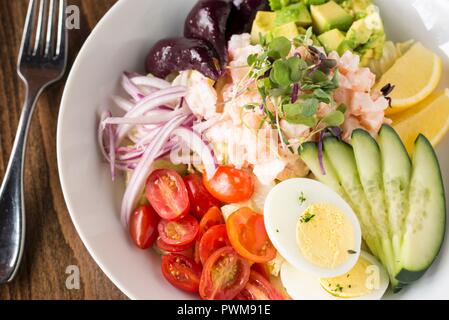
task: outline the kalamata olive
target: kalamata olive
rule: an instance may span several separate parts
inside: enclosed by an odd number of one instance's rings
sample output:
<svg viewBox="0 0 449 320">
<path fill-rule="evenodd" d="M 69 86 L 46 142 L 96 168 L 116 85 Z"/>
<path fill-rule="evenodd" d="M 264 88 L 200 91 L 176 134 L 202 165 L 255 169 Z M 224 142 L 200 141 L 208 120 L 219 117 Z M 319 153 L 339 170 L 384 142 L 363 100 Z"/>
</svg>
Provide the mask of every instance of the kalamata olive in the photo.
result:
<svg viewBox="0 0 449 320">
<path fill-rule="evenodd" d="M 234 34 L 240 34 L 246 32 L 250 32 L 253 22 L 258 11 L 266 11 L 270 9 L 268 0 L 233 0 L 233 8 L 230 15 L 227 28 L 227 37 L 230 38 Z"/>
<path fill-rule="evenodd" d="M 173 38 L 162 40 L 156 43 L 150 51 L 146 60 L 146 71 L 158 77 L 164 78 L 171 73 L 176 71 L 191 70 L 197 70 L 210 79 L 217 80 L 221 72 L 219 64 L 219 59 L 216 53 L 207 42 L 199 39 Z"/>
<path fill-rule="evenodd" d="M 214 48 L 217 52 L 220 58 L 222 68 L 226 65 L 227 61 L 226 28 L 232 5 L 231 0 L 200 0 L 189 13 L 185 21 L 184 34 L 185 38 L 193 38 L 208 41 Z"/>
</svg>

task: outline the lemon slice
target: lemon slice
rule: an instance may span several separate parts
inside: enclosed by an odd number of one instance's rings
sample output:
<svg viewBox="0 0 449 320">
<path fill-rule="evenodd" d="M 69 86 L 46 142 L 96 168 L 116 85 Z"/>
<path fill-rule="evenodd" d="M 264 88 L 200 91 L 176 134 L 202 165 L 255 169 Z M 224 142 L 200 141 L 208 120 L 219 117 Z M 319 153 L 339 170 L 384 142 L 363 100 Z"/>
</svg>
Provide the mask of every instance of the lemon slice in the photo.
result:
<svg viewBox="0 0 449 320">
<path fill-rule="evenodd" d="M 392 107 L 386 110 L 387 115 L 400 112 L 420 102 L 430 95 L 434 91 L 440 80 L 442 72 L 442 62 L 439 56 L 427 49 L 419 42 L 411 47 L 403 56 L 399 58 L 389 70 L 384 74 L 376 85 L 374 89 L 379 90 L 388 83 L 396 86 L 390 96 L 392 99 Z"/>
<path fill-rule="evenodd" d="M 420 133 L 424 134 L 434 146 L 437 145 L 444 136 L 449 131 L 449 89 L 446 89 L 444 93 L 433 94 L 419 104 L 401 113 L 393 115 L 390 117 L 393 121 L 393 126 L 400 136 L 409 153 L 413 151 L 414 147 L 414 143 L 417 137 Z"/>
</svg>

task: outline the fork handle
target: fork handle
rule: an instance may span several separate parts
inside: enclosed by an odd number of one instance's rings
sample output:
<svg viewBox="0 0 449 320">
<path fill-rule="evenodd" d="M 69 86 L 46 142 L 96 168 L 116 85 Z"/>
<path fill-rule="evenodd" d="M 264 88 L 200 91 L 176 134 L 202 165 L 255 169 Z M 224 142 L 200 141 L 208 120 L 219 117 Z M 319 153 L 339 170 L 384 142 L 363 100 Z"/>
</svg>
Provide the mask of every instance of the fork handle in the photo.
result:
<svg viewBox="0 0 449 320">
<path fill-rule="evenodd" d="M 5 175 L 0 190 L 0 283 L 6 283 L 11 281 L 14 277 L 19 267 L 24 245 L 25 231 L 25 214 L 23 190 L 23 176 L 25 152 L 28 132 L 33 112 L 35 108 L 36 102 L 43 88 L 35 87 L 27 87 L 26 94 L 26 98 L 20 118 L 15 139 Z"/>
</svg>

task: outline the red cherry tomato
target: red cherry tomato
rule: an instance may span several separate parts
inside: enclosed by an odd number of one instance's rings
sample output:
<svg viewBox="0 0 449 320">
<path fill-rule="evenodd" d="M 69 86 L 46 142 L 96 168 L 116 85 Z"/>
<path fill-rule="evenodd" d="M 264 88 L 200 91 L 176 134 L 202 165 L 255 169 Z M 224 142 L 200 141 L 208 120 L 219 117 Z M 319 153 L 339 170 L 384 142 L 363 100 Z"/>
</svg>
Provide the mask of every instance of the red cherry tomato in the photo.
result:
<svg viewBox="0 0 449 320">
<path fill-rule="evenodd" d="M 216 207 L 211 207 L 203 217 L 200 222 L 199 227 L 199 237 L 200 237 L 210 228 L 215 225 L 223 224 L 225 223 L 224 218 L 220 210 Z"/>
<path fill-rule="evenodd" d="M 148 200 L 160 217 L 167 220 L 178 220 L 188 214 L 189 210 L 189 202 L 187 189 L 181 176 L 176 171 L 169 169 L 159 169 L 152 172 L 147 181 L 146 186 L 146 196 Z"/>
<path fill-rule="evenodd" d="M 187 188 L 190 204 L 190 211 L 193 215 L 199 219 L 201 219 L 210 208 L 216 206 L 216 207 L 220 206 L 221 202 L 213 197 L 207 190 L 204 186 L 200 175 L 196 174 L 191 174 L 183 178 Z"/>
<path fill-rule="evenodd" d="M 269 238 L 265 229 L 263 216 L 255 212 L 248 208 L 240 208 L 240 209 L 231 214 L 227 220 L 226 225 L 229 239 L 234 249 L 243 257 L 255 263 L 264 263 L 274 259 L 276 255 L 276 251 Z"/>
<path fill-rule="evenodd" d="M 252 270 L 250 274 L 249 280 L 242 291 L 235 297 L 235 300 L 285 300 L 281 293 L 278 292 L 265 277 L 255 271 Z"/>
<path fill-rule="evenodd" d="M 270 272 L 268 267 L 266 263 L 255 263 L 251 266 L 251 270 L 252 270 L 258 273 L 268 280 L 270 279 Z"/>
<path fill-rule="evenodd" d="M 205 232 L 201 239 L 199 243 L 199 257 L 202 264 L 204 265 L 211 254 L 223 247 L 231 245 L 227 235 L 226 226 L 225 224 L 221 224 L 213 226 Z"/>
<path fill-rule="evenodd" d="M 210 300 L 229 300 L 234 298 L 245 286 L 249 279 L 250 269 L 248 262 L 237 254 L 233 248 L 229 246 L 218 249 L 208 258 L 203 268 L 203 271 L 200 280 L 199 291 L 201 299 Z"/>
<path fill-rule="evenodd" d="M 203 184 L 212 196 L 221 201 L 227 203 L 241 202 L 249 199 L 252 195 L 254 191 L 254 182 L 252 176 L 247 172 L 228 166 L 219 166 L 214 176 L 209 181 L 205 175 L 203 175 Z"/>
<path fill-rule="evenodd" d="M 153 244 L 157 237 L 157 226 L 160 219 L 156 213 L 151 207 L 146 205 L 142 205 L 135 210 L 130 217 L 129 226 L 129 231 L 132 239 L 137 246 L 142 249 L 147 249 Z"/>
<path fill-rule="evenodd" d="M 190 249 L 191 248 L 192 248 L 193 243 L 189 243 L 185 245 L 177 245 L 179 246 L 170 245 L 166 243 L 159 237 L 156 241 L 156 244 L 159 249 L 165 253 L 180 253 Z"/>
<path fill-rule="evenodd" d="M 199 227 L 197 220 L 189 215 L 177 221 L 161 220 L 158 225 L 158 229 L 160 237 L 162 241 L 169 245 L 176 246 L 182 246 L 190 244 L 196 239 L 198 233 Z"/>
<path fill-rule="evenodd" d="M 201 267 L 197 264 L 190 258 L 179 254 L 169 254 L 162 257 L 162 263 L 161 267 L 164 277 L 174 286 L 182 290 L 193 293 L 198 292 L 199 285 L 199 281 L 201 276 Z"/>
</svg>

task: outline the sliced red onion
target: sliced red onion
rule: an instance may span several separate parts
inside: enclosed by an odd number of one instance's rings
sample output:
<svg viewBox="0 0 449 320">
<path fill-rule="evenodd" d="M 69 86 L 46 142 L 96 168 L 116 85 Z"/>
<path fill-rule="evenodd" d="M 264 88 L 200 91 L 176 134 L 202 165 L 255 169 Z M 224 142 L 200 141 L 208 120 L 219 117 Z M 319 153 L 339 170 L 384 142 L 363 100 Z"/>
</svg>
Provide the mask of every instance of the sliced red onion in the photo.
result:
<svg viewBox="0 0 449 320">
<path fill-rule="evenodd" d="M 135 76 L 130 79 L 133 84 L 137 86 L 142 86 L 159 89 L 165 89 L 170 87 L 171 85 L 169 82 L 162 79 L 151 76 Z"/>
<path fill-rule="evenodd" d="M 182 107 L 175 110 L 172 109 L 156 108 L 153 110 L 146 112 L 144 115 L 130 118 L 126 117 L 109 117 L 103 121 L 107 124 L 113 124 L 142 125 L 140 126 L 149 125 L 159 125 L 166 122 L 174 117 L 178 115 L 189 115 L 189 111 L 187 107 Z"/>
<path fill-rule="evenodd" d="M 208 129 L 215 125 L 219 121 L 220 117 L 221 116 L 215 116 L 203 122 L 201 122 L 195 123 L 192 128 L 195 132 L 200 133 L 204 132 Z"/>
<path fill-rule="evenodd" d="M 179 137 L 191 150 L 199 155 L 204 166 L 206 172 L 206 176 L 208 179 L 212 178 L 215 174 L 217 167 L 217 162 L 214 156 L 213 151 L 208 145 L 199 135 L 190 129 L 184 127 L 180 127 L 173 131 L 173 135 Z"/>
<path fill-rule="evenodd" d="M 109 155 L 105 147 L 104 138 L 104 131 L 106 127 L 106 126 L 103 122 L 109 115 L 109 111 L 103 111 L 100 116 L 100 120 L 97 132 L 97 142 L 100 148 L 100 150 L 105 160 L 109 161 Z"/>
<path fill-rule="evenodd" d="M 148 132 L 141 138 L 136 141 L 136 145 L 140 147 L 145 145 L 151 142 L 156 136 L 159 133 L 160 129 L 161 128 L 157 128 L 149 132 Z"/>
<path fill-rule="evenodd" d="M 323 145 L 324 133 L 325 132 L 321 131 L 319 136 L 318 147 L 318 158 L 320 166 L 320 169 L 323 175 L 326 175 L 326 171 L 325 169 L 323 157 L 324 157 L 323 152 Z"/>
<path fill-rule="evenodd" d="M 147 148 L 140 161 L 133 172 L 126 188 L 121 207 L 121 217 L 125 227 L 128 223 L 130 214 L 137 204 L 140 197 L 144 189 L 146 179 L 147 179 L 152 169 L 152 164 L 159 154 L 164 145 L 166 144 L 174 130 L 182 124 L 185 120 L 186 116 L 177 116 L 166 123 L 161 129 L 159 133 Z"/>
<path fill-rule="evenodd" d="M 295 103 L 297 101 L 299 92 L 299 87 L 298 83 L 295 83 L 292 88 L 291 101 L 291 103 Z"/>
<path fill-rule="evenodd" d="M 123 73 L 121 80 L 121 84 L 123 88 L 130 96 L 134 101 L 139 101 L 145 96 L 143 92 L 132 82 L 131 81 L 129 77 L 129 74 L 125 73 Z"/>
<path fill-rule="evenodd" d="M 115 134 L 113 126 L 110 124 L 106 126 L 108 126 L 109 144 L 109 150 L 110 166 L 112 179 L 114 182 L 115 178 L 115 159 L 116 161 L 115 153 Z M 110 112 L 109 111 L 109 116 L 113 115 Z"/>
<path fill-rule="evenodd" d="M 186 89 L 183 87 L 175 87 L 167 89 L 158 91 L 153 94 L 146 97 L 131 110 L 125 114 L 124 118 L 132 118 L 141 116 L 151 110 L 158 107 L 177 100 L 183 97 L 186 93 Z M 131 128 L 131 126 L 127 124 L 122 124 L 117 127 L 117 146 L 121 143 L 123 139 Z"/>
<path fill-rule="evenodd" d="M 127 100 L 119 96 L 114 96 L 113 99 L 114 103 L 121 109 L 127 112 L 133 108 L 134 104 Z"/>
</svg>

